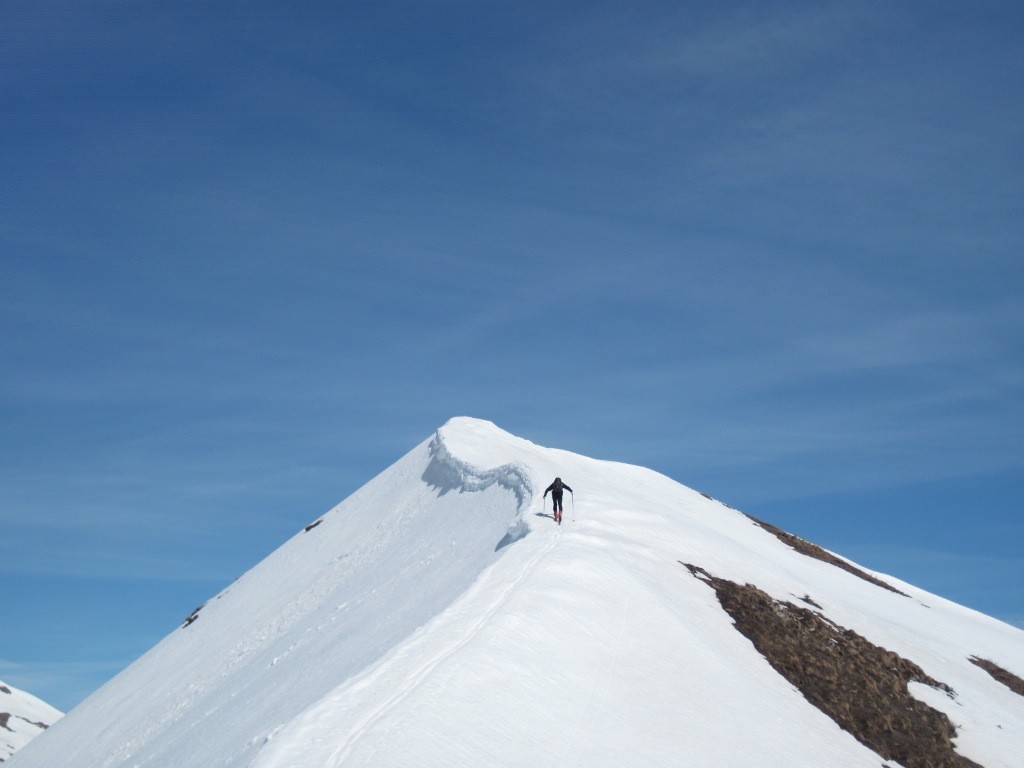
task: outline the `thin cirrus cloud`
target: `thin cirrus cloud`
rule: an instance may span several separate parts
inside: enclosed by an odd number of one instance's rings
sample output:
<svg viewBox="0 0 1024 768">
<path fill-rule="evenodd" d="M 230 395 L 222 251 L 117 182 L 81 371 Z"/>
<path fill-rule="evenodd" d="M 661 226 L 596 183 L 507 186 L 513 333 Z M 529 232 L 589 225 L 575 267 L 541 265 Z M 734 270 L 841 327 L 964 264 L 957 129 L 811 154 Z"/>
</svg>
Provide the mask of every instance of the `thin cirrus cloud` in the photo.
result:
<svg viewBox="0 0 1024 768">
<path fill-rule="evenodd" d="M 0 33 L 6 103 L 0 222 L 1 422 L 0 509 L 13 556 L 2 567 L 26 586 L 51 569 L 70 580 L 97 579 L 96 604 L 124 599 L 125 579 L 178 583 L 166 625 L 456 415 L 482 416 L 523 437 L 593 456 L 643 464 L 755 512 L 824 527 L 803 533 L 827 546 L 849 507 L 899 496 L 898 519 L 931 487 L 927 511 L 951 509 L 946 486 L 970 489 L 995 516 L 1016 509 L 1022 415 L 1020 170 L 1019 29 L 1001 9 L 822 6 L 594 4 L 586 15 L 570 5 L 519 4 L 513 13 L 490 5 L 408 3 L 397 17 L 393 8 L 169 10 L 133 5 L 100 17 L 86 10 L 18 7 Z M 970 578 L 971 563 L 921 560 L 921 570 L 948 568 Z"/>
</svg>

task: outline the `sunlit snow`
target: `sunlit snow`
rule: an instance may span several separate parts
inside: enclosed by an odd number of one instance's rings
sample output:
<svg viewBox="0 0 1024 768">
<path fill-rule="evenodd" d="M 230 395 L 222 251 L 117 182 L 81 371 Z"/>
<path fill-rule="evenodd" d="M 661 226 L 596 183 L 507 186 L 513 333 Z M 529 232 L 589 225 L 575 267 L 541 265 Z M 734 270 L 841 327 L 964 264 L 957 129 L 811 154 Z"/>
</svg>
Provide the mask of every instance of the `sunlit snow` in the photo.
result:
<svg viewBox="0 0 1024 768">
<path fill-rule="evenodd" d="M 721 577 L 755 585 L 780 601 L 810 595 L 827 618 L 912 661 L 956 691 L 955 698 L 913 691 L 947 713 L 959 729 L 959 753 L 989 768 L 1019 768 L 1024 750 L 1024 702 L 968 660 L 978 655 L 1024 676 L 1024 632 L 883 575 L 906 596 L 881 589 L 839 568 L 799 554 L 740 513 L 650 470 L 536 446 L 483 421 L 459 417 L 208 602 L 189 625 L 178 629 L 13 759 L 14 767 L 88 766 L 92 768 L 311 768 L 343 766 L 735 766 L 879 767 L 883 760 L 806 701 L 735 629 L 710 588 L 679 563 L 694 563 Z M 562 527 L 556 526 L 540 494 L 557 474 L 571 486 Z"/>
</svg>

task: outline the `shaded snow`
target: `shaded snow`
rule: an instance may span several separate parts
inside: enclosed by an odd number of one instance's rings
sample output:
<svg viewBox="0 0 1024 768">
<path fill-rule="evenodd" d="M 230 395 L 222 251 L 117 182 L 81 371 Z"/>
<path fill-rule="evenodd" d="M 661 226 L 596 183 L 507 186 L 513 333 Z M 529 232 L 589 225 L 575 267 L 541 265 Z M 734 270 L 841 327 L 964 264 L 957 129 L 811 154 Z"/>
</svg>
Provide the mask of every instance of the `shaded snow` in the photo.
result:
<svg viewBox="0 0 1024 768">
<path fill-rule="evenodd" d="M 479 420 L 456 419 L 209 602 L 190 625 L 176 631 L 16 757 L 15 768 L 61 765 L 117 767 L 505 766 L 878 766 L 882 760 L 802 698 L 735 629 L 712 592 L 678 564 L 691 562 L 733 582 L 754 584 L 779 601 L 810 595 L 827 618 L 904 657 L 956 690 L 956 699 L 933 703 L 964 729 L 957 749 L 988 768 L 1017 766 L 1024 751 L 1024 701 L 968 660 L 981 656 L 1018 675 L 1024 673 L 1024 632 L 885 576 L 908 597 L 889 592 L 836 567 L 798 553 L 741 514 L 650 470 L 542 448 Z M 558 474 L 573 488 L 561 529 L 548 518 L 539 493 Z"/>
</svg>

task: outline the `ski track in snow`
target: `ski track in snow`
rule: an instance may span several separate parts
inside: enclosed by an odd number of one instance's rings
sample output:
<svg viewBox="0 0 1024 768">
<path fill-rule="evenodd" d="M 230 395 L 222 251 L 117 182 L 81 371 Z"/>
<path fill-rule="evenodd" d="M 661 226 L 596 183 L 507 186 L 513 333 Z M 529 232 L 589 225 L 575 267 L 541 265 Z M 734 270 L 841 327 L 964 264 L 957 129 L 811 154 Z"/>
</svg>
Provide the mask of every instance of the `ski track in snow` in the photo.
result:
<svg viewBox="0 0 1024 768">
<path fill-rule="evenodd" d="M 356 743 L 393 708 L 407 698 L 427 677 L 438 666 L 472 640 L 518 587 L 525 581 L 535 566 L 556 544 L 560 536 L 560 531 L 556 531 L 555 536 L 529 560 L 514 582 L 500 592 L 483 613 L 468 629 L 466 633 L 452 645 L 422 662 L 417 669 L 412 670 L 406 675 L 407 683 L 400 687 L 397 692 L 363 719 L 330 757 L 328 765 L 334 768 L 341 766 L 350 755 Z"/>
<path fill-rule="evenodd" d="M 354 681 L 350 681 L 298 717 L 270 742 L 272 748 L 252 762 L 252 768 L 298 768 L 315 764 L 330 768 L 341 768 L 352 755 L 359 742 L 394 709 L 414 693 L 436 668 L 473 640 L 530 575 L 540 561 L 554 549 L 561 537 L 561 528 L 557 527 L 549 541 L 528 559 L 510 584 L 497 592 L 490 587 L 490 581 L 504 577 L 497 564 L 491 566 L 465 595 L 446 612 L 429 623 L 388 657 Z M 338 703 L 365 694 L 369 699 L 383 680 L 380 690 L 393 692 L 373 707 L 351 727 L 348 734 L 339 738 L 335 729 L 337 724 L 330 722 L 330 714 L 339 711 Z M 435 638 L 447 632 L 458 632 L 466 615 L 480 614 L 457 639 L 446 644 L 440 651 L 418 660 L 420 645 L 428 649 L 437 643 Z M 325 757 L 298 753 L 306 744 L 334 744 L 334 749 Z M 476 610 L 474 604 L 490 594 L 494 597 L 485 605 Z M 332 738 L 323 738 L 309 730 L 322 731 L 326 729 L 332 733 Z M 395 689 L 391 689 L 386 682 L 395 679 L 404 681 Z"/>
</svg>

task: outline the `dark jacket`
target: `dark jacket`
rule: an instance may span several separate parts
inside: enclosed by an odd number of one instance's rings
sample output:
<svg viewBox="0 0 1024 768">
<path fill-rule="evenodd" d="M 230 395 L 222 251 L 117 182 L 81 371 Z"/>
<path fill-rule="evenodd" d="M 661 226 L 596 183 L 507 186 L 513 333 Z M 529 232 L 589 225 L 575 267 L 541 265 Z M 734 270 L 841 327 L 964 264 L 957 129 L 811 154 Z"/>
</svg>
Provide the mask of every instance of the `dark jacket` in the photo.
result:
<svg viewBox="0 0 1024 768">
<path fill-rule="evenodd" d="M 556 478 L 554 482 L 544 491 L 544 499 L 550 491 L 555 496 L 562 496 L 563 489 L 573 493 L 572 489 L 558 478 Z"/>
</svg>

